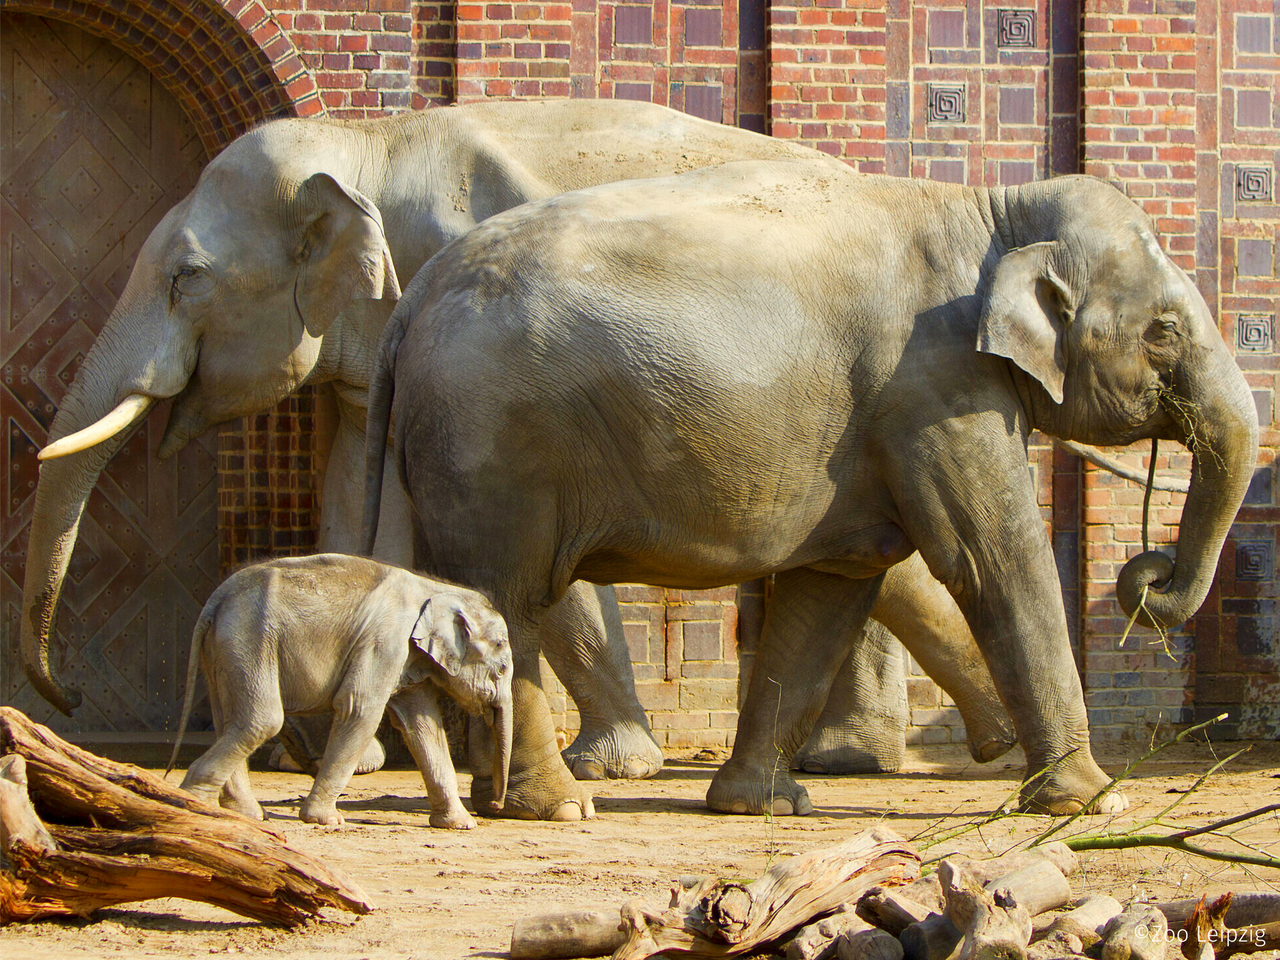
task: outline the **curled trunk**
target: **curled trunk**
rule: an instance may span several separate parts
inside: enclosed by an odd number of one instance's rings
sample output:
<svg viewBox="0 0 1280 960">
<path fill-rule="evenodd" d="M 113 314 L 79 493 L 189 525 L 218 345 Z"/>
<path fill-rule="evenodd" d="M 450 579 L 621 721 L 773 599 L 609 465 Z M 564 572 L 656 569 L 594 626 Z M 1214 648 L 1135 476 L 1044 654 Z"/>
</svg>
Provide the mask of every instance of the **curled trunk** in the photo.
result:
<svg viewBox="0 0 1280 960">
<path fill-rule="evenodd" d="M 1145 626 L 1167 628 L 1184 622 L 1195 614 L 1208 593 L 1222 547 L 1256 467 L 1258 436 L 1256 409 L 1240 371 L 1224 348 L 1205 361 L 1200 377 L 1213 388 L 1192 390 L 1186 397 L 1167 394 L 1163 404 L 1183 430 L 1183 439 L 1194 455 L 1190 490 L 1182 513 L 1176 563 L 1163 553 L 1149 550 L 1127 561 L 1117 580 L 1117 597 L 1125 613 L 1131 616 L 1142 605 L 1137 620 Z"/>
</svg>

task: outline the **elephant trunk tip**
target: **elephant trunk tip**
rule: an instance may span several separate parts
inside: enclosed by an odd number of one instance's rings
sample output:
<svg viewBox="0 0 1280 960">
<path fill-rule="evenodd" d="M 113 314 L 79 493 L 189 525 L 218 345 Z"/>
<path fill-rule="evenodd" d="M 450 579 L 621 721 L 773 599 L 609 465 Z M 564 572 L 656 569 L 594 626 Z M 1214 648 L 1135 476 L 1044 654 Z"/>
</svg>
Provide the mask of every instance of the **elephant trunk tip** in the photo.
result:
<svg viewBox="0 0 1280 960">
<path fill-rule="evenodd" d="M 27 676 L 32 685 L 42 697 L 57 708 L 60 712 L 69 717 L 73 715 L 73 711 L 79 707 L 83 700 L 83 695 L 79 690 L 62 686 L 57 680 L 47 675 L 43 675 L 28 665 L 25 670 Z"/>
</svg>

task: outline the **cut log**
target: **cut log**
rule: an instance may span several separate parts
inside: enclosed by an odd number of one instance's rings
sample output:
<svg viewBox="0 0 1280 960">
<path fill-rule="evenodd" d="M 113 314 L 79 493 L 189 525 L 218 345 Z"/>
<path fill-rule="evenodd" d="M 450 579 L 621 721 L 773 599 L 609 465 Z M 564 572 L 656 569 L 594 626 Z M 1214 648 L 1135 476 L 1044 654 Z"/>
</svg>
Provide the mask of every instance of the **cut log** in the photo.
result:
<svg viewBox="0 0 1280 960">
<path fill-rule="evenodd" d="M 858 916 L 851 904 L 842 904 L 833 914 L 800 928 L 795 935 L 787 944 L 783 952 L 786 960 L 831 960 L 837 953 L 836 941 L 843 936 L 876 928 Z"/>
<path fill-rule="evenodd" d="M 1008 853 L 988 860 L 975 860 L 964 857 L 948 857 L 951 861 L 963 860 L 982 883 L 987 884 L 998 878 L 1006 876 L 1038 863 L 1048 861 L 1065 877 L 1070 877 L 1079 870 L 1078 857 L 1066 844 L 1059 841 L 1053 841 L 1043 845 Z"/>
<path fill-rule="evenodd" d="M 619 948 L 627 939 L 620 926 L 618 911 L 579 910 L 540 916 L 516 921 L 513 930 L 510 952 L 511 960 L 573 960 L 577 958 L 607 956 Z"/>
<path fill-rule="evenodd" d="M 293 927 L 331 907 L 362 915 L 373 909 L 357 885 L 314 858 L 287 845 L 279 834 L 235 813 L 207 805 L 136 766 L 114 763 L 71 745 L 15 709 L 0 706 L 0 756 L 4 756 L 0 788 L 0 834 L 9 868 L 0 873 L 0 924 L 56 916 L 86 916 L 104 906 L 163 897 L 177 897 L 210 903 L 267 923 Z"/>
<path fill-rule="evenodd" d="M 858 901 L 857 912 L 863 919 L 894 936 L 900 936 L 908 927 L 925 921 L 931 916 L 940 915 L 939 911 L 934 910 L 909 898 L 906 893 L 912 889 L 914 884 L 905 887 L 889 889 L 874 886 Z"/>
<path fill-rule="evenodd" d="M 1041 856 L 1021 861 L 1006 861 L 1005 865 L 1017 862 L 1025 864 L 1019 869 L 984 884 L 987 893 L 1005 889 L 1012 900 L 1025 905 L 1023 909 L 1029 916 L 1061 906 L 1070 901 L 1071 893 L 1068 883 L 1053 863 Z M 963 932 L 953 921 L 949 911 L 944 910 L 943 914 L 934 914 L 901 930 L 900 937 L 907 960 L 952 960 L 959 955 Z M 961 871 L 975 882 L 989 871 L 973 870 L 974 861 L 950 861 L 952 874 Z M 880 908 L 878 903 L 868 902 L 868 915 Z M 945 894 L 946 884 L 940 867 L 938 873 Z M 886 910 L 886 917 L 890 919 L 893 915 Z"/>
<path fill-rule="evenodd" d="M 1027 951 L 1028 960 L 1060 960 L 1060 958 L 1078 956 L 1083 954 L 1084 946 L 1080 938 L 1073 934 L 1062 931 L 1057 931 L 1031 945 Z"/>
<path fill-rule="evenodd" d="M 1164 960 L 1170 939 L 1167 922 L 1161 911 L 1148 904 L 1135 904 L 1111 920 L 1103 930 L 1101 960 Z"/>
<path fill-rule="evenodd" d="M 1234 893 L 1224 919 L 1225 926 L 1237 928 L 1262 925 L 1280 922 L 1280 893 Z M 1191 917 L 1200 901 L 1199 899 L 1186 899 L 1156 905 L 1171 926 L 1181 926 Z"/>
<path fill-rule="evenodd" d="M 661 952 L 673 957 L 734 957 L 780 937 L 818 916 L 833 912 L 841 903 L 854 902 L 872 885 L 915 879 L 920 859 L 907 842 L 882 826 L 862 832 L 841 844 L 779 864 L 752 883 L 707 879 L 691 890 L 673 890 L 672 904 L 659 914 L 636 900 L 622 906 L 622 919 L 628 940 L 613 954 L 613 960 L 643 960 Z"/>
<path fill-rule="evenodd" d="M 903 948 L 898 940 L 883 930 L 872 928 L 865 930 L 847 933 L 841 936 L 837 942 L 837 953 L 840 960 L 903 960 L 904 954 Z"/>
<path fill-rule="evenodd" d="M 1031 914 L 1019 902 L 1010 888 L 997 882 L 990 891 L 966 865 L 943 861 L 939 868 L 939 876 L 947 902 L 945 915 L 961 933 L 961 941 L 956 956 L 957 960 L 992 960 L 997 957 L 1012 960 L 1023 958 L 1032 932 Z"/>
<path fill-rule="evenodd" d="M 1106 895 L 1093 895 L 1086 898 L 1074 909 L 1058 916 L 1049 924 L 1041 936 L 1032 939 L 1048 938 L 1060 933 L 1069 934 L 1078 938 L 1086 948 L 1093 946 L 1101 939 L 1103 931 L 1112 918 L 1120 914 L 1124 910 L 1118 900 Z"/>
</svg>

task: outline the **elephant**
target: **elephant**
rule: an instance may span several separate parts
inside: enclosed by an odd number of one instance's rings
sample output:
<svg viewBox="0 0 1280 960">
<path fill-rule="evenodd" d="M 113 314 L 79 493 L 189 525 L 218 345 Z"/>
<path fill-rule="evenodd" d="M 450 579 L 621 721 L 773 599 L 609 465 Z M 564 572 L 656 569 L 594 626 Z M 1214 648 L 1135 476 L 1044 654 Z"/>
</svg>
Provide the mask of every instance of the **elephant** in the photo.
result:
<svg viewBox="0 0 1280 960">
<path fill-rule="evenodd" d="M 64 397 L 43 452 L 26 560 L 19 640 L 24 667 L 36 691 L 67 714 L 80 702 L 79 692 L 60 684 L 48 657 L 58 601 L 87 497 L 105 465 L 124 442 L 128 428 L 166 397 L 173 401 L 159 455 L 164 459 L 215 424 L 266 409 L 304 384 L 334 384 L 340 416 L 323 482 L 320 550 L 351 553 L 359 540 L 366 393 L 379 339 L 405 276 L 410 278 L 435 251 L 491 215 L 531 199 L 612 180 L 670 174 L 732 159 L 793 157 L 835 170 L 843 165 L 817 151 L 695 118 L 655 105 L 624 101 L 480 102 L 361 122 L 292 119 L 267 122 L 237 139 L 207 166 L 193 192 L 168 212 L 143 245 L 122 295 Z M 638 703 L 614 591 L 577 584 L 548 619 L 543 648 L 581 711 L 583 729 L 564 754 L 580 777 L 653 775 L 664 759 Z M 389 484 L 374 556 L 406 566 L 412 559 L 409 507 L 399 489 Z M 322 742 L 327 722 L 288 738 L 295 745 Z M 977 736 L 992 743 L 1008 736 L 1005 723 Z M 982 715 L 1000 713 L 993 697 Z M 991 690 L 980 677 L 969 685 Z M 315 758 L 297 757 L 304 768 Z"/>
<path fill-rule="evenodd" d="M 370 390 L 366 511 L 377 512 L 393 400 L 395 467 L 414 509 L 416 565 L 487 592 L 507 621 L 514 647 L 516 732 L 506 808 L 542 815 L 566 802 L 591 803 L 559 763 L 548 713 L 536 686 L 537 641 L 550 612 L 574 582 L 638 582 L 701 589 L 772 574 L 776 582 L 732 755 L 710 782 L 708 807 L 728 813 L 804 814 L 813 808 L 806 791 L 785 773 L 825 702 L 834 673 L 875 604 L 888 570 L 916 553 L 952 596 L 970 628 L 1028 757 L 1019 804 L 1032 812 L 1115 812 L 1128 806 L 1092 757 L 1082 688 L 1072 659 L 1056 567 L 1025 464 L 1030 431 L 1093 445 L 1124 445 L 1145 437 L 1179 441 L 1194 455 L 1176 562 L 1154 550 L 1129 559 L 1117 579 L 1118 603 L 1143 625 L 1176 625 L 1197 612 L 1256 461 L 1258 425 L 1250 394 L 1195 285 L 1162 250 L 1149 217 L 1113 186 L 1082 176 L 991 189 L 875 176 L 786 161 L 746 161 L 672 177 L 603 185 L 531 203 L 493 217 L 437 254 L 411 283 L 425 292 L 410 315 L 401 302 L 388 323 Z"/>
<path fill-rule="evenodd" d="M 500 811 L 510 759 L 512 654 L 505 622 L 480 593 L 366 559 L 334 553 L 301 558 L 280 558 L 240 569 L 213 591 L 193 630 L 185 695 L 174 750 L 166 774 L 174 767 L 193 703 L 198 669 L 203 661 L 217 737 L 214 745 L 189 767 L 181 788 L 260 820 L 264 815 L 248 784 L 248 757 L 281 729 L 285 715 L 333 710 L 332 729 L 312 788 L 299 810 L 302 821 L 338 827 L 344 820 L 335 805 L 388 707 L 423 776 L 431 807 L 431 826 L 470 830 L 476 822 L 461 804 L 437 696 L 441 689 L 495 730 L 496 747 L 491 771 L 497 786 L 491 804 Z"/>
</svg>

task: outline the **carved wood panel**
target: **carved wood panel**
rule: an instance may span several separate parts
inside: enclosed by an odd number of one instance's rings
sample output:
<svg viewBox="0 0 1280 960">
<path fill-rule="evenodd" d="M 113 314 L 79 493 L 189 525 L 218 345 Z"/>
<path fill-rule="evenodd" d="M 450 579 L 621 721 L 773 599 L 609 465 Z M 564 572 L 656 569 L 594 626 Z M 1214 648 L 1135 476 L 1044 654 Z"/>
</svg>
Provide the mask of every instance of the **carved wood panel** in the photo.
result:
<svg viewBox="0 0 1280 960">
<path fill-rule="evenodd" d="M 6 441 L 0 451 L 4 504 L 0 519 L 3 644 L 0 648 L 0 699 L 63 731 L 133 731 L 171 729 L 178 712 L 191 629 L 217 578 L 216 437 L 206 434 L 164 464 L 153 458 L 168 416 L 164 403 L 133 434 L 102 475 L 88 503 L 60 603 L 53 655 L 65 680 L 85 693 L 75 718 L 65 719 L 30 689 L 18 659 L 18 627 L 27 540 L 38 473 L 36 455 L 75 371 L 109 316 L 142 243 L 165 212 L 193 187 L 206 158 L 194 128 L 171 95 L 139 64 L 109 43 L 66 24 L 30 16 L 4 15 L 0 30 L 0 411 Z"/>
</svg>

